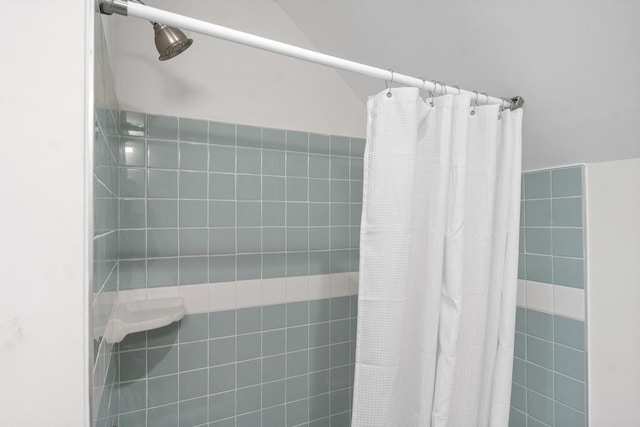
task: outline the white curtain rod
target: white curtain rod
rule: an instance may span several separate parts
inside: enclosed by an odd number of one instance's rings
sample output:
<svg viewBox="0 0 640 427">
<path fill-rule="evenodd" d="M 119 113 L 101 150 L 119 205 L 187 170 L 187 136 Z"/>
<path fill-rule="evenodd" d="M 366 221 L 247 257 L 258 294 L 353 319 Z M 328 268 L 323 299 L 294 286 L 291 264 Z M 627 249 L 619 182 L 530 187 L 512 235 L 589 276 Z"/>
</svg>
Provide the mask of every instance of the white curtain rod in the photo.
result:
<svg viewBox="0 0 640 427">
<path fill-rule="evenodd" d="M 520 96 L 509 99 L 505 99 L 441 84 L 383 69 L 336 57 L 291 45 L 254 35 L 211 23 L 140 4 L 132 0 L 99 0 L 101 12 L 107 14 L 116 13 L 122 15 L 135 17 L 187 30 L 225 40 L 318 64 L 340 69 L 391 82 L 424 89 L 439 94 L 446 92 L 453 93 L 467 94 L 471 96 L 473 101 L 480 105 L 489 104 L 496 104 L 501 105 L 505 108 L 514 109 L 521 107 L 525 101 Z"/>
</svg>

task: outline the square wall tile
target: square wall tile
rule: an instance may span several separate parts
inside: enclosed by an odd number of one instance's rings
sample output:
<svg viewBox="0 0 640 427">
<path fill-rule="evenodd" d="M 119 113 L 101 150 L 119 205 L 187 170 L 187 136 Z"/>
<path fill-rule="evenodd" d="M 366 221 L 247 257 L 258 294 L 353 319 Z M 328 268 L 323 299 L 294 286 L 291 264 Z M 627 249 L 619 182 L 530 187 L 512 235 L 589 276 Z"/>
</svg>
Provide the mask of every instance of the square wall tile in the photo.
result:
<svg viewBox="0 0 640 427">
<path fill-rule="evenodd" d="M 144 228 L 146 224 L 145 207 L 145 201 L 137 199 L 121 199 L 119 203 L 120 228 Z"/>
<path fill-rule="evenodd" d="M 180 169 L 184 170 L 203 171 L 208 171 L 208 148 L 206 145 L 186 143 L 179 143 L 179 149 Z"/>
<path fill-rule="evenodd" d="M 286 206 L 284 202 L 262 202 L 262 226 L 284 226 L 285 224 L 286 213 L 285 212 Z"/>
<path fill-rule="evenodd" d="M 174 141 L 165 141 L 149 139 L 147 142 L 147 164 L 150 168 L 173 169 L 177 169 L 178 165 L 178 143 Z"/>
<path fill-rule="evenodd" d="M 311 153 L 326 154 L 330 154 L 330 137 L 327 135 L 323 135 L 311 133 L 309 136 L 309 152 Z"/>
<path fill-rule="evenodd" d="M 579 412 L 564 405 L 560 403 L 555 403 L 555 418 L 556 426 L 576 426 L 585 427 L 587 426 L 586 417 L 583 412 Z"/>
<path fill-rule="evenodd" d="M 290 203 L 286 203 L 286 220 L 287 226 L 308 226 L 308 203 L 298 203 L 292 202 Z"/>
<path fill-rule="evenodd" d="M 235 172 L 236 160 L 236 151 L 235 147 L 211 145 L 209 148 L 209 171 L 214 172 Z"/>
<path fill-rule="evenodd" d="M 231 174 L 211 173 L 209 176 L 209 198 L 221 200 L 234 200 L 236 197 L 236 177 Z"/>
<path fill-rule="evenodd" d="M 573 167 L 571 168 L 554 169 L 552 172 L 553 197 L 580 196 L 582 195 L 582 167 Z"/>
<path fill-rule="evenodd" d="M 585 402 L 586 392 L 584 383 L 557 373 L 554 376 L 555 396 L 556 400 L 574 409 L 584 412 L 586 407 Z"/>
<path fill-rule="evenodd" d="M 326 179 L 309 179 L 308 186 L 309 184 L 309 201 L 314 202 L 327 202 L 331 201 L 330 185 L 330 181 Z"/>
<path fill-rule="evenodd" d="M 264 176 L 262 179 L 262 199 L 270 201 L 285 201 L 285 178 L 281 177 Z"/>
<path fill-rule="evenodd" d="M 208 139 L 208 122 L 203 120 L 199 120 L 184 118 L 179 118 L 179 139 L 182 141 L 187 141 L 203 143 L 207 143 Z"/>
<path fill-rule="evenodd" d="M 309 178 L 322 178 L 326 179 L 329 178 L 330 168 L 330 157 L 326 156 L 318 155 L 309 155 Z"/>
<path fill-rule="evenodd" d="M 212 256 L 209 260 L 209 281 L 213 283 L 234 281 L 236 278 L 236 258 L 235 254 L 230 256 Z"/>
<path fill-rule="evenodd" d="M 330 154 L 338 156 L 350 156 L 350 141 L 348 137 L 332 135 L 330 139 L 331 144 L 330 147 Z"/>
<path fill-rule="evenodd" d="M 351 150 L 350 155 L 353 157 L 362 157 L 364 156 L 365 148 L 365 140 L 361 138 L 350 138 L 350 148 Z"/>
<path fill-rule="evenodd" d="M 308 201 L 308 180 L 305 178 L 286 178 L 286 193 L 287 201 Z"/>
<path fill-rule="evenodd" d="M 121 135 L 146 136 L 146 114 L 137 112 L 125 111 L 121 111 L 119 117 L 119 130 Z"/>
<path fill-rule="evenodd" d="M 237 125 L 237 140 L 236 142 L 237 146 L 257 148 L 261 148 L 261 128 L 251 126 L 241 125 Z"/>
<path fill-rule="evenodd" d="M 119 162 L 120 166 L 133 166 L 142 167 L 146 166 L 146 144 L 144 138 L 122 138 L 120 143 Z"/>
<path fill-rule="evenodd" d="M 260 176 L 246 175 L 237 175 L 236 177 L 237 185 L 236 189 L 237 193 L 237 200 L 261 200 L 261 180 Z"/>
<path fill-rule="evenodd" d="M 209 203 L 209 227 L 234 227 L 236 223 L 236 203 L 233 201 L 213 201 Z"/>
<path fill-rule="evenodd" d="M 208 257 L 197 257 L 179 258 L 179 285 L 200 284 L 208 283 Z"/>
<path fill-rule="evenodd" d="M 147 226 L 151 228 L 158 227 L 176 227 L 178 223 L 178 202 L 175 200 L 147 200 Z"/>
<path fill-rule="evenodd" d="M 274 253 L 272 254 L 262 254 L 262 261 L 263 265 L 262 270 L 262 279 L 273 278 L 281 278 L 286 276 L 286 253 Z"/>
<path fill-rule="evenodd" d="M 262 149 L 279 150 L 286 150 L 286 135 L 284 130 L 276 129 L 272 129 L 262 128 Z"/>
<path fill-rule="evenodd" d="M 526 248 L 526 252 L 532 254 L 551 255 L 552 249 L 552 228 L 534 227 L 527 227 L 523 229 L 525 234 L 524 243 Z"/>
<path fill-rule="evenodd" d="M 280 252 L 285 250 L 285 227 L 270 227 L 268 228 L 262 228 L 262 252 Z"/>
<path fill-rule="evenodd" d="M 161 258 L 159 259 L 151 259 L 147 261 L 147 286 L 151 287 L 160 286 L 176 286 L 178 283 L 178 258 Z"/>
<path fill-rule="evenodd" d="M 583 256 L 583 230 L 580 228 L 553 228 L 553 255 L 569 257 L 582 258 Z"/>
<path fill-rule="evenodd" d="M 332 179 L 349 179 L 349 159 L 345 157 L 331 156 L 330 165 L 330 175 Z"/>
<path fill-rule="evenodd" d="M 147 231 L 147 257 L 164 257 L 177 256 L 179 251 L 178 238 L 178 229 L 151 229 Z"/>
<path fill-rule="evenodd" d="M 584 288 L 584 268 L 583 259 L 554 257 L 553 260 L 553 283 L 559 285 L 577 288 Z"/>
<path fill-rule="evenodd" d="M 296 177 L 308 177 L 308 168 L 309 158 L 307 154 L 297 153 L 292 152 L 286 154 L 286 175 Z"/>
<path fill-rule="evenodd" d="M 553 341 L 554 337 L 554 319 L 553 315 L 533 310 L 526 310 L 526 330 L 527 334 L 550 341 Z"/>
<path fill-rule="evenodd" d="M 559 316 L 554 316 L 554 334 L 555 342 L 579 350 L 584 350 L 584 322 Z"/>
<path fill-rule="evenodd" d="M 187 172 L 181 171 L 179 175 L 179 194 L 180 198 L 193 199 L 207 199 L 207 182 L 208 178 L 207 173 L 193 172 Z"/>
<path fill-rule="evenodd" d="M 569 198 L 553 199 L 553 225 L 559 227 L 582 227 L 583 224 L 582 219 L 582 197 L 573 197 Z"/>
<path fill-rule="evenodd" d="M 125 168 L 119 168 L 119 193 L 121 197 L 145 197 L 146 186 L 145 183 L 145 172 L 143 169 Z"/>
<path fill-rule="evenodd" d="M 148 187 L 147 196 L 150 198 L 177 198 L 178 194 L 178 176 L 176 171 L 154 170 L 148 170 Z"/>
<path fill-rule="evenodd" d="M 524 197 L 527 199 L 551 198 L 551 172 L 547 170 L 538 172 L 524 174 L 524 186 L 525 190 Z"/>
<path fill-rule="evenodd" d="M 552 283 L 553 279 L 553 274 L 552 267 L 553 259 L 551 256 L 533 255 L 526 255 L 526 279 L 546 283 Z"/>
<path fill-rule="evenodd" d="M 209 368 L 209 392 L 212 394 L 235 389 L 236 387 L 236 364 L 235 363 Z"/>
<path fill-rule="evenodd" d="M 585 380 L 586 370 L 585 362 L 586 357 L 584 352 L 563 345 L 555 344 L 554 347 L 554 367 L 555 371 L 578 380 L 583 381 Z"/>
<path fill-rule="evenodd" d="M 527 363 L 526 367 L 527 387 L 532 390 L 549 398 L 553 399 L 553 371 L 543 368 L 531 363 Z"/>
<path fill-rule="evenodd" d="M 262 259 L 260 254 L 249 254 L 245 255 L 238 255 L 237 260 L 237 280 L 244 280 L 257 279 L 261 278 L 261 261 Z"/>
<path fill-rule="evenodd" d="M 265 175 L 275 175 L 284 176 L 286 172 L 285 159 L 285 151 L 262 150 L 262 173 Z"/>
<path fill-rule="evenodd" d="M 542 421 L 547 425 L 553 425 L 554 415 L 554 401 L 551 399 L 531 390 L 528 390 L 526 404 L 527 413 L 538 420 Z"/>
<path fill-rule="evenodd" d="M 232 124 L 215 122 L 209 122 L 209 143 L 219 145 L 236 146 L 236 126 Z"/>
<path fill-rule="evenodd" d="M 261 173 L 262 151 L 258 149 L 248 148 L 243 148 L 237 147 L 237 159 L 236 168 L 238 173 L 259 174 Z"/>
<path fill-rule="evenodd" d="M 552 225 L 551 204 L 551 200 L 547 199 L 541 200 L 533 200 L 525 202 L 525 226 L 548 226 Z"/>
<path fill-rule="evenodd" d="M 237 244 L 237 253 L 255 253 L 260 252 L 261 248 L 261 228 L 239 228 L 236 230 Z"/>
<path fill-rule="evenodd" d="M 181 372 L 179 376 L 179 400 L 185 400 L 192 399 L 207 395 L 208 391 L 208 369 L 201 369 L 185 372 Z"/>
<path fill-rule="evenodd" d="M 177 117 L 152 115 L 147 115 L 147 129 L 149 137 L 168 140 L 177 140 L 178 136 L 178 121 Z"/>
<path fill-rule="evenodd" d="M 308 152 L 308 145 L 309 135 L 304 132 L 294 131 L 290 131 L 286 130 L 286 147 L 287 151 Z"/>
<path fill-rule="evenodd" d="M 207 201 L 201 200 L 180 200 L 179 205 L 179 227 L 207 227 Z"/>
</svg>

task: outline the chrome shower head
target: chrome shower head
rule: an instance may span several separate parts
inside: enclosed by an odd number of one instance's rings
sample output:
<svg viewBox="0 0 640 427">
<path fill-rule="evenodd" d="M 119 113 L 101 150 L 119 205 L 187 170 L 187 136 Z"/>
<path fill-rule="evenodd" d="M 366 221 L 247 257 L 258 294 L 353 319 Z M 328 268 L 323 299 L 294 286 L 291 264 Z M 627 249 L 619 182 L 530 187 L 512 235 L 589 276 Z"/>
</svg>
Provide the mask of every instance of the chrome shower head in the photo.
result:
<svg viewBox="0 0 640 427">
<path fill-rule="evenodd" d="M 159 54 L 159 60 L 164 61 L 172 58 L 183 52 L 193 44 L 193 39 L 187 37 L 183 31 L 177 28 L 172 27 L 157 23 L 153 23 L 153 26 L 155 34 L 155 44 Z"/>
</svg>

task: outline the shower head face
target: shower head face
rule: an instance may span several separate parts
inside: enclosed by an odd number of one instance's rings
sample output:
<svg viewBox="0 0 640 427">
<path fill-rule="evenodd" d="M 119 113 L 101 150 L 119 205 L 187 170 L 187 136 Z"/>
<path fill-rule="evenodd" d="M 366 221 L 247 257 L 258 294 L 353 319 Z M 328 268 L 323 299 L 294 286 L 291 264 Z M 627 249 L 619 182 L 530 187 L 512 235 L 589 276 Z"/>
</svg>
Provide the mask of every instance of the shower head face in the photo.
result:
<svg viewBox="0 0 640 427">
<path fill-rule="evenodd" d="M 188 38 L 180 29 L 168 26 L 162 24 L 154 23 L 153 26 L 155 34 L 155 43 L 159 56 L 159 61 L 164 61 L 172 58 L 183 52 L 193 44 L 193 39 Z"/>
</svg>

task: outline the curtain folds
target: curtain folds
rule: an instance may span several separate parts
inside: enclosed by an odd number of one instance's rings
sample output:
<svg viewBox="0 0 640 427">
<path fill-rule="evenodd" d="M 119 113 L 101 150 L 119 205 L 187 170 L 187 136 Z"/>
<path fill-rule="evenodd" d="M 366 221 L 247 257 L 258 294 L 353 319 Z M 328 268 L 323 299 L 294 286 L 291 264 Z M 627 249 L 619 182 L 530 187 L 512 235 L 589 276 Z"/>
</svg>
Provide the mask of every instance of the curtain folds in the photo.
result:
<svg viewBox="0 0 640 427">
<path fill-rule="evenodd" d="M 352 425 L 360 427 L 467 426 L 508 426 L 515 320 L 518 232 L 520 201 L 521 147 L 522 110 L 499 112 L 497 105 L 478 106 L 472 116 L 469 95 L 446 95 L 435 98 L 433 107 L 421 99 L 417 88 L 394 89 L 390 98 L 384 91 L 368 99 L 367 144 L 365 154 L 360 253 L 360 271 L 356 363 Z"/>
</svg>

